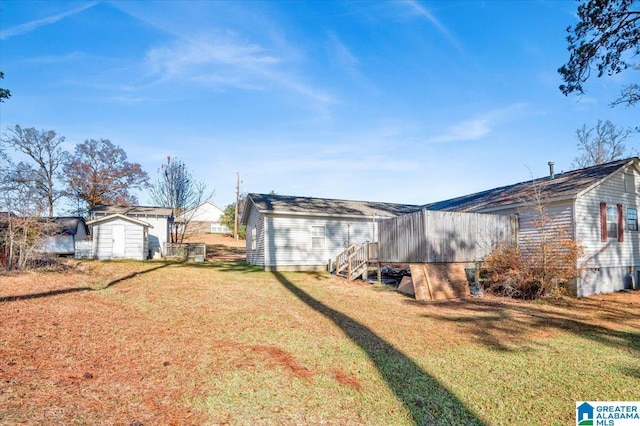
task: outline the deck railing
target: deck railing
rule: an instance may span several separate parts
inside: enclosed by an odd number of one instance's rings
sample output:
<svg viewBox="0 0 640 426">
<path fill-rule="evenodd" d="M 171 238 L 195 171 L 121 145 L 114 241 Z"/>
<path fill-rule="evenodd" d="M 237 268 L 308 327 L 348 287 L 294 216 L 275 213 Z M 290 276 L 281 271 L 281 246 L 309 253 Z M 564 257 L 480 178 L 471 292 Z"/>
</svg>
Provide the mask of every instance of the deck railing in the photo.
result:
<svg viewBox="0 0 640 426">
<path fill-rule="evenodd" d="M 337 256 L 336 261 L 336 275 L 342 276 L 352 280 L 365 273 L 368 268 L 369 263 L 377 259 L 377 243 L 372 243 L 366 242 L 362 244 L 350 243 L 342 253 Z"/>
</svg>

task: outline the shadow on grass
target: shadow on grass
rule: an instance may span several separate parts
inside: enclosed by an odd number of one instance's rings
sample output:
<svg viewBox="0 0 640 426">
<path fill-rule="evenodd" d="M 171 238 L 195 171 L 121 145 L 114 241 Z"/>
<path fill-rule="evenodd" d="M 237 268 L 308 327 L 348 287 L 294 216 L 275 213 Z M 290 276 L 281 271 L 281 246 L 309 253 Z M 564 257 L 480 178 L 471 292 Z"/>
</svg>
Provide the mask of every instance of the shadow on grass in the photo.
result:
<svg viewBox="0 0 640 426">
<path fill-rule="evenodd" d="M 625 366 L 620 366 L 619 369 L 625 374 L 631 377 L 635 378 L 640 379 L 640 368 L 637 368 Z"/>
<path fill-rule="evenodd" d="M 475 336 L 479 342 L 491 349 L 506 352 L 526 346 L 531 336 L 542 330 L 553 330 L 567 332 L 612 347 L 640 352 L 640 332 L 618 330 L 592 323 L 599 319 L 622 324 L 629 320 L 637 318 L 640 313 L 637 307 L 621 304 L 617 302 L 606 302 L 612 306 L 605 306 L 597 301 L 584 299 L 537 303 L 533 302 L 510 303 L 491 300 L 465 299 L 460 300 L 431 303 L 433 308 L 421 316 L 434 320 L 465 324 L 467 331 Z M 412 304 L 421 304 L 414 300 L 406 302 Z M 546 307 L 559 308 L 550 310 Z"/>
<path fill-rule="evenodd" d="M 407 356 L 380 337 L 370 329 L 344 314 L 329 307 L 316 299 L 298 287 L 278 272 L 272 272 L 276 279 L 289 291 L 308 306 L 332 321 L 356 344 L 366 353 L 390 388 L 410 414 L 415 423 L 419 425 L 431 424 L 454 425 L 484 425 L 462 402 L 437 380 L 423 370 Z"/>
<path fill-rule="evenodd" d="M 208 260 L 205 262 L 185 262 L 180 266 L 182 267 L 217 270 L 221 272 L 240 272 L 247 273 L 264 272 L 264 268 L 260 266 L 256 266 L 243 262 L 221 262 Z"/>
<path fill-rule="evenodd" d="M 87 291 L 101 291 L 138 276 L 146 274 L 169 266 L 181 264 L 185 262 L 179 262 L 163 261 L 160 265 L 140 271 L 133 272 L 122 277 L 112 280 L 102 287 L 98 288 L 94 288 L 86 286 L 53 290 L 45 292 L 21 295 L 9 296 L 0 297 L 0 303 L 5 302 L 10 302 L 42 298 L 56 296 L 71 293 Z"/>
</svg>

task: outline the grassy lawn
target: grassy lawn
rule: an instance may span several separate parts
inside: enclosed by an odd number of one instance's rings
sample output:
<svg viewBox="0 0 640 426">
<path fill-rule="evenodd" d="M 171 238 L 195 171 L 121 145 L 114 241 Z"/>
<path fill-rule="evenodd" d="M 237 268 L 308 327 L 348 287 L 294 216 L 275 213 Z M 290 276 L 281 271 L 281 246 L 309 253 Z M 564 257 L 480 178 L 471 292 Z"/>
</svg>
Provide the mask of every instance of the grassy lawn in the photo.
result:
<svg viewBox="0 0 640 426">
<path fill-rule="evenodd" d="M 84 260 L 63 271 L 0 276 L 0 424 L 180 425 L 189 424 L 281 424 L 386 425 L 435 424 L 452 425 L 575 424 L 575 402 L 583 400 L 640 400 L 640 292 L 541 302 L 516 302 L 487 297 L 423 304 L 380 285 L 347 282 L 323 273 L 269 273 L 236 263 L 101 262 Z"/>
</svg>

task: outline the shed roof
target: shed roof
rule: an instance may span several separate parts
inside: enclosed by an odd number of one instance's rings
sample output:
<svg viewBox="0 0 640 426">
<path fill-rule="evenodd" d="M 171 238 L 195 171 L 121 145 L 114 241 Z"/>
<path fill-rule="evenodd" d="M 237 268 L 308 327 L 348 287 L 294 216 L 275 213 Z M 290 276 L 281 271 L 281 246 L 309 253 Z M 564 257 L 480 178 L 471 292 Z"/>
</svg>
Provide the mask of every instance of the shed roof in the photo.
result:
<svg viewBox="0 0 640 426">
<path fill-rule="evenodd" d="M 163 216 L 172 217 L 172 209 L 167 207 L 145 206 L 128 206 L 106 205 L 99 205 L 93 207 L 90 212 L 92 213 L 105 214 L 140 215 L 155 216 Z"/>
<path fill-rule="evenodd" d="M 78 227 L 81 226 L 85 227 L 86 232 L 86 227 L 84 219 L 81 217 L 52 217 L 52 224 L 53 222 L 51 233 L 59 235 L 77 235 Z"/>
<path fill-rule="evenodd" d="M 536 191 L 542 200 L 559 200 L 576 198 L 582 192 L 587 190 L 620 169 L 634 163 L 636 168 L 640 168 L 640 160 L 636 156 L 603 164 L 557 174 L 552 178 L 548 176 L 476 193 L 424 205 L 423 207 L 430 210 L 442 210 L 466 212 L 489 211 L 529 202 L 536 197 Z"/>
<path fill-rule="evenodd" d="M 93 220 L 87 222 L 87 225 L 94 225 L 102 222 L 106 222 L 115 219 L 121 219 L 141 226 L 153 228 L 153 226 L 146 222 L 132 218 L 133 217 L 123 215 L 116 213 L 105 216 L 102 216 Z"/>
<path fill-rule="evenodd" d="M 261 213 L 296 214 L 331 216 L 339 216 L 390 217 L 413 212 L 422 209 L 417 205 L 411 205 L 380 202 L 346 200 L 292 196 L 269 194 L 260 194 L 252 193 L 247 196 L 248 201 L 252 202 Z M 245 208 L 244 214 L 245 220 L 249 209 Z"/>
</svg>

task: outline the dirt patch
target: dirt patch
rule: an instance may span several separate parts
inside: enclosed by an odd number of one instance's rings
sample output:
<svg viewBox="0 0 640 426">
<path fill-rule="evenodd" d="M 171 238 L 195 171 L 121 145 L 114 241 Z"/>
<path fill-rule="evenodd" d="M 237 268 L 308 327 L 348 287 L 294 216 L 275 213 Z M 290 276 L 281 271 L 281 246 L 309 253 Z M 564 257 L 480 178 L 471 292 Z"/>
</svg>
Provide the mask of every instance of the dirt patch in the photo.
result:
<svg viewBox="0 0 640 426">
<path fill-rule="evenodd" d="M 346 373 L 341 370 L 333 370 L 332 373 L 336 381 L 342 384 L 350 387 L 357 390 L 361 390 L 362 388 L 360 381 L 356 377 Z"/>
<path fill-rule="evenodd" d="M 265 355 L 267 359 L 283 367 L 292 373 L 297 377 L 307 379 L 316 374 L 302 365 L 288 352 L 279 348 L 272 346 L 265 346 L 257 345 L 251 347 L 251 350 L 259 353 Z"/>
<path fill-rule="evenodd" d="M 185 242 L 200 243 L 204 243 L 208 245 L 221 245 L 231 247 L 236 247 L 243 248 L 247 245 L 244 239 L 240 239 L 236 242 L 233 237 L 223 234 L 199 233 L 201 234 L 195 234 L 185 239 Z"/>
<path fill-rule="evenodd" d="M 186 239 L 185 242 L 198 243 L 205 243 L 207 247 L 206 250 L 206 256 L 207 260 L 218 262 L 234 262 L 241 263 L 246 261 L 246 242 L 242 239 L 235 241 L 233 237 L 223 234 L 215 234 L 203 233 L 193 235 Z"/>
</svg>

